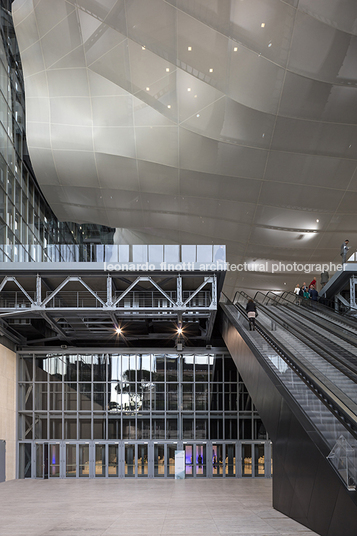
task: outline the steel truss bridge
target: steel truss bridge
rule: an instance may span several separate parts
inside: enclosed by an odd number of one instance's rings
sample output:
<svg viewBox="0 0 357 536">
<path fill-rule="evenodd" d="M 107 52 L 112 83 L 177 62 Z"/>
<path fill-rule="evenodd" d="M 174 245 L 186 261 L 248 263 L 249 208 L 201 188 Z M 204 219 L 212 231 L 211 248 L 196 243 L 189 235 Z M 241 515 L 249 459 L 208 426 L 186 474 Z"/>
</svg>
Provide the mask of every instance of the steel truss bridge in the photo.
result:
<svg viewBox="0 0 357 536">
<path fill-rule="evenodd" d="M 202 272 L 198 268 L 187 272 L 162 272 L 155 270 L 148 272 L 107 272 L 103 263 L 78 262 L 74 263 L 2 263 L 0 267 L 0 334 L 22 347 L 62 345 L 94 346 L 111 344 L 120 346 L 141 345 L 149 346 L 164 341 L 170 346 L 185 344 L 185 340 L 209 343 L 211 337 L 217 310 L 218 297 L 223 284 L 225 272 L 219 271 Z M 183 335 L 177 334 L 180 327 Z"/>
</svg>

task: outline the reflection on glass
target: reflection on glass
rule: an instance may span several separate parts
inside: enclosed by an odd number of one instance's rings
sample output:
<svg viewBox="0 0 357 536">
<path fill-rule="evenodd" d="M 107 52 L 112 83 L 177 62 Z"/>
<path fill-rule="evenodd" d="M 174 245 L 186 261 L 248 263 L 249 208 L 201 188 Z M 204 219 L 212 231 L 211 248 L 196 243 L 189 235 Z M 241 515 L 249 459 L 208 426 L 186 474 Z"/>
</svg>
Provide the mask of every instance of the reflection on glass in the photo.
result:
<svg viewBox="0 0 357 536">
<path fill-rule="evenodd" d="M 142 354 L 137 356 L 137 380 L 138 384 L 140 383 L 144 385 L 148 383 L 150 383 L 151 379 L 150 375 L 151 369 L 151 355 L 149 354 Z"/>
<path fill-rule="evenodd" d="M 93 381 L 98 382 L 105 382 L 106 380 L 106 355 L 102 354 L 96 354 L 98 355 L 93 355 Z"/>
<path fill-rule="evenodd" d="M 166 409 L 169 411 L 177 411 L 178 407 L 178 384 L 167 384 L 167 404 Z"/>
<path fill-rule="evenodd" d="M 39 384 L 35 384 L 35 411 L 38 410 L 43 411 L 47 411 L 48 407 L 47 402 L 47 384 L 41 383 Z"/>
<path fill-rule="evenodd" d="M 79 381 L 82 382 L 91 382 L 92 378 L 91 374 L 91 370 L 92 356 L 88 356 L 82 355 L 78 357 L 78 367 Z"/>
<path fill-rule="evenodd" d="M 118 475 L 118 445 L 109 445 L 108 448 L 108 477 L 117 477 Z"/>
<path fill-rule="evenodd" d="M 80 439 L 91 439 L 91 420 L 89 419 L 84 419 L 80 418 L 79 423 L 79 427 Z"/>
<path fill-rule="evenodd" d="M 136 432 L 135 419 L 129 419 L 125 418 L 123 421 L 123 439 L 136 439 Z"/>
<path fill-rule="evenodd" d="M 64 395 L 65 405 L 64 407 L 65 411 L 77 411 L 77 384 L 75 383 L 64 383 Z"/>
<path fill-rule="evenodd" d="M 196 407 L 196 411 L 207 411 L 208 409 L 208 384 L 198 383 L 196 383 L 195 394 Z"/>
<path fill-rule="evenodd" d="M 155 439 L 165 439 L 165 420 L 163 419 L 153 417 L 152 424 L 152 438 Z"/>
<path fill-rule="evenodd" d="M 48 439 L 47 432 L 47 414 L 35 414 L 35 439 Z"/>
<path fill-rule="evenodd" d="M 205 355 L 201 356 L 196 355 L 195 358 L 195 380 L 198 382 L 207 382 L 209 377 L 209 370 L 210 358 L 212 358 L 212 356 Z"/>
<path fill-rule="evenodd" d="M 79 410 L 82 411 L 91 411 L 91 406 L 92 388 L 92 384 L 90 383 L 80 383 L 79 386 Z"/>
<path fill-rule="evenodd" d="M 109 418 L 108 423 L 108 439 L 121 439 L 121 420 L 119 416 L 119 418 L 113 417 L 115 418 Z"/>
<path fill-rule="evenodd" d="M 108 376 L 109 381 L 112 380 L 118 381 L 120 380 L 122 375 L 121 362 L 121 355 L 114 354 L 110 356 L 109 355 Z"/>
<path fill-rule="evenodd" d="M 93 421 L 93 439 L 106 439 L 106 420 L 104 419 L 99 418 L 95 417 Z"/>
<path fill-rule="evenodd" d="M 120 412 L 122 407 L 121 402 L 121 386 L 120 382 L 112 382 L 108 384 L 108 409 L 109 413 L 113 414 Z"/>
<path fill-rule="evenodd" d="M 19 409 L 22 410 L 31 411 L 33 408 L 33 384 L 20 384 L 19 387 Z"/>
<path fill-rule="evenodd" d="M 106 466 L 105 457 L 105 445 L 96 444 L 95 447 L 95 477 L 105 477 Z"/>
<path fill-rule="evenodd" d="M 152 397 L 152 409 L 155 411 L 164 411 L 165 409 L 165 384 L 163 383 L 155 383 L 153 386 L 151 393 Z"/>
<path fill-rule="evenodd" d="M 59 443 L 57 444 L 50 444 L 49 447 L 49 477 L 53 478 L 54 477 L 59 477 L 60 475 L 60 445 Z"/>
<path fill-rule="evenodd" d="M 36 444 L 36 478 L 44 478 L 45 471 L 44 468 L 44 445 L 40 443 L 41 444 Z"/>
<path fill-rule="evenodd" d="M 182 388 L 183 392 L 182 394 L 183 404 L 183 411 L 187 410 L 192 411 L 194 406 L 193 401 L 194 403 L 194 398 L 193 394 L 194 390 L 193 384 L 187 383 L 188 384 L 183 384 Z"/>
<path fill-rule="evenodd" d="M 101 411 L 105 410 L 106 404 L 105 405 L 106 395 L 106 384 L 104 383 L 93 383 L 93 411 Z"/>
<path fill-rule="evenodd" d="M 136 380 L 136 356 L 134 355 L 123 355 L 122 358 L 122 374 L 120 379 L 124 382 L 135 382 Z"/>
<path fill-rule="evenodd" d="M 137 407 L 137 400 L 136 387 L 135 383 L 123 382 L 121 383 L 122 403 L 122 408 L 124 411 L 128 411 L 132 412 L 136 411 Z"/>
<path fill-rule="evenodd" d="M 61 381 L 66 372 L 66 364 L 64 359 L 62 355 L 52 355 L 50 354 L 43 359 L 43 369 L 49 376 L 50 381 Z"/>
<path fill-rule="evenodd" d="M 164 445 L 154 445 L 154 476 L 157 477 L 163 477 L 165 473 L 165 468 L 164 449 Z"/>
<path fill-rule="evenodd" d="M 194 423 L 193 418 L 184 418 L 183 421 L 183 438 L 186 439 L 193 439 L 193 425 Z"/>
<path fill-rule="evenodd" d="M 140 418 L 138 418 L 137 423 L 137 439 L 150 439 L 150 419 Z"/>
<path fill-rule="evenodd" d="M 62 439 L 62 419 L 60 418 L 50 418 L 50 439 Z"/>
<path fill-rule="evenodd" d="M 194 359 L 194 355 L 186 355 L 182 357 L 183 371 L 183 381 L 188 382 L 193 382 Z"/>
<path fill-rule="evenodd" d="M 166 380 L 169 382 L 174 381 L 175 383 L 178 379 L 178 369 L 179 359 L 177 355 L 176 356 L 168 355 L 170 356 L 166 356 Z"/>
<path fill-rule="evenodd" d="M 165 355 L 153 355 L 153 357 L 152 382 L 156 381 L 160 382 L 161 381 L 165 381 Z"/>
<path fill-rule="evenodd" d="M 62 383 L 50 383 L 50 410 L 54 410 L 61 411 L 62 409 Z"/>
<path fill-rule="evenodd" d="M 21 359 L 20 370 L 20 380 L 25 381 L 32 381 L 33 379 L 33 360 L 32 356 L 30 357 L 25 357 Z"/>
<path fill-rule="evenodd" d="M 234 477 L 236 473 L 236 466 L 235 449 L 235 445 L 231 445 L 227 444 L 226 447 L 225 471 L 226 476 L 229 477 Z"/>
<path fill-rule="evenodd" d="M 179 435 L 178 434 L 178 419 L 177 417 L 173 418 L 170 417 L 167 421 L 167 439 L 178 439 Z"/>
<path fill-rule="evenodd" d="M 185 455 L 185 471 L 186 477 L 189 476 L 187 477 L 193 476 L 193 446 L 191 445 L 184 445 Z"/>
<path fill-rule="evenodd" d="M 66 444 L 66 477 L 76 477 L 76 465 L 77 467 L 76 458 L 76 445 L 74 444 Z"/>
<path fill-rule="evenodd" d="M 89 477 L 89 445 L 87 444 L 80 444 L 79 447 L 79 477 Z"/>
<path fill-rule="evenodd" d="M 65 439 L 76 440 L 77 438 L 77 419 L 72 417 L 73 418 L 65 418 L 64 422 L 65 432 Z"/>
<path fill-rule="evenodd" d="M 223 378 L 223 357 L 220 355 L 216 355 L 213 362 L 212 379 L 215 382 L 222 382 Z"/>
<path fill-rule="evenodd" d="M 173 446 L 168 444 L 167 449 L 167 476 L 175 476 L 175 450 L 177 450 L 177 445 Z"/>
<path fill-rule="evenodd" d="M 19 478 L 22 479 L 27 478 L 31 478 L 31 460 L 32 462 L 31 453 L 31 449 L 32 445 L 29 443 L 22 444 L 19 445 Z"/>
<path fill-rule="evenodd" d="M 204 445 L 196 445 L 195 461 L 196 465 L 196 476 L 199 477 L 205 477 L 206 475 L 206 446 Z"/>
<path fill-rule="evenodd" d="M 196 419 L 196 439 L 207 439 L 207 419 Z"/>
<path fill-rule="evenodd" d="M 219 477 L 223 476 L 223 445 L 219 444 L 217 445 L 212 445 L 212 471 L 213 477 Z"/>
<path fill-rule="evenodd" d="M 264 448 L 264 444 L 259 444 L 254 446 L 255 462 L 255 468 L 254 475 L 257 477 L 264 477 L 265 475 L 265 461 Z"/>
<path fill-rule="evenodd" d="M 252 445 L 250 444 L 242 444 L 242 476 L 244 477 L 248 477 L 252 476 Z"/>
<path fill-rule="evenodd" d="M 65 378 L 67 382 L 76 382 L 77 380 L 77 355 L 67 355 L 63 358 L 66 364 L 65 369 L 66 371 Z"/>
<path fill-rule="evenodd" d="M 139 444 L 138 447 L 138 477 L 148 476 L 148 446 L 147 444 L 141 445 L 143 444 Z"/>
<path fill-rule="evenodd" d="M 127 445 L 126 443 L 125 448 L 125 476 L 128 477 L 135 477 L 135 445 Z"/>
</svg>

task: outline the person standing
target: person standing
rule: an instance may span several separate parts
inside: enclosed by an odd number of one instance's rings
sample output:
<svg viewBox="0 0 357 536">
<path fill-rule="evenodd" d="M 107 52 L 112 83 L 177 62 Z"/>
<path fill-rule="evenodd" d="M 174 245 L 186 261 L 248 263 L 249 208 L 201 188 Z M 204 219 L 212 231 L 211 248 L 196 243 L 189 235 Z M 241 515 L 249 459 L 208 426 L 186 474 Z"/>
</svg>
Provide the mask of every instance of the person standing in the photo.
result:
<svg viewBox="0 0 357 536">
<path fill-rule="evenodd" d="M 346 263 L 346 259 L 347 253 L 350 248 L 348 246 L 349 242 L 350 241 L 346 239 L 344 243 L 341 246 L 341 250 L 340 254 L 342 258 L 342 264 Z"/>
<path fill-rule="evenodd" d="M 249 298 L 246 308 L 246 310 L 249 322 L 249 328 L 250 332 L 253 328 L 253 332 L 255 329 L 255 321 L 257 314 L 256 306 L 255 305 L 253 300 Z"/>
<path fill-rule="evenodd" d="M 321 287 L 322 288 L 326 285 L 329 279 L 329 275 L 327 271 L 325 270 L 321 275 L 320 281 Z"/>
</svg>

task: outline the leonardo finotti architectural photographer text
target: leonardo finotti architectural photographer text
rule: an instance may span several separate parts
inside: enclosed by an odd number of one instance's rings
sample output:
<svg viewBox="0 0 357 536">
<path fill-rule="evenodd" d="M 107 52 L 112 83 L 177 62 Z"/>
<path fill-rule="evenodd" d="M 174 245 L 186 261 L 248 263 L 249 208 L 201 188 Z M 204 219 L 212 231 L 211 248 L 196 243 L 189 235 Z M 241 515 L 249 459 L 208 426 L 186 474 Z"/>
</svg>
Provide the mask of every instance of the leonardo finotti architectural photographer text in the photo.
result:
<svg viewBox="0 0 357 536">
<path fill-rule="evenodd" d="M 172 263 L 162 262 L 157 264 L 145 262 L 146 263 L 104 263 L 104 271 L 129 271 L 131 272 L 142 271 L 225 271 L 245 272 L 292 273 L 298 272 L 305 273 L 313 273 L 318 274 L 326 271 L 332 273 L 343 268 L 343 264 L 326 263 L 322 264 L 306 263 L 283 263 L 285 262 L 274 263 L 270 261 L 264 262 L 254 262 L 248 263 L 246 262 L 237 264 L 226 262 L 220 262 L 200 263 L 188 262 Z"/>
</svg>

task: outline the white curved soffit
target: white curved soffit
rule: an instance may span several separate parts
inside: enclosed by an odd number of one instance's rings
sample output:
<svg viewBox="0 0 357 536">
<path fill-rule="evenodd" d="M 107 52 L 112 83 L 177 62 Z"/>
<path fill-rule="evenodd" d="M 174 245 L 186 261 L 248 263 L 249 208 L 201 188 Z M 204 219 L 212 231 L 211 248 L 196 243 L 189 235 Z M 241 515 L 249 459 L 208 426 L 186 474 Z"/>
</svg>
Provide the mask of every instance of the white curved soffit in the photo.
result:
<svg viewBox="0 0 357 536">
<path fill-rule="evenodd" d="M 57 216 L 63 220 L 100 223 L 183 243 L 226 243 L 231 262 L 260 258 L 309 262 L 339 260 L 338 249 L 347 232 L 351 242 L 356 237 L 357 175 L 357 67 L 357 2 L 351 0 L 132 0 L 14 0 L 13 13 L 25 78 L 28 146 L 38 182 Z M 245 276 L 244 286 L 249 286 L 250 274 L 231 274 L 233 283 Z"/>
</svg>

